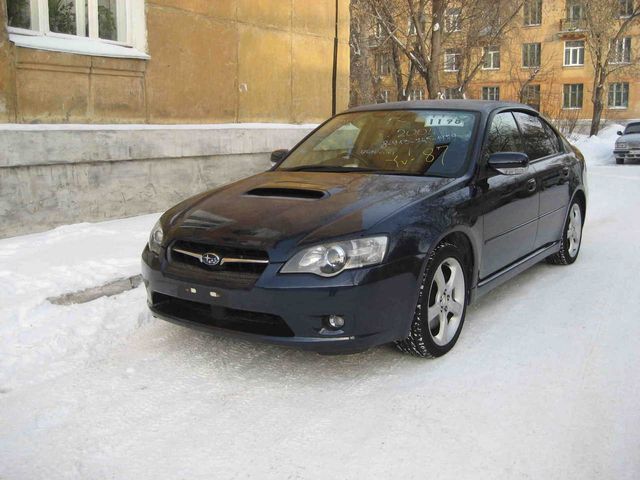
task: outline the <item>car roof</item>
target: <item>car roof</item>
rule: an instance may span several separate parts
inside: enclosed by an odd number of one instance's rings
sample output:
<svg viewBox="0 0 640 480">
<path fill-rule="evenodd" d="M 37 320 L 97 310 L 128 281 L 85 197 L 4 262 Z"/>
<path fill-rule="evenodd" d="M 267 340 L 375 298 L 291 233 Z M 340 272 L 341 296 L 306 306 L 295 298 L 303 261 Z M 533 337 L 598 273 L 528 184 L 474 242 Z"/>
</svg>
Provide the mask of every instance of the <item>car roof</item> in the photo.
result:
<svg viewBox="0 0 640 480">
<path fill-rule="evenodd" d="M 423 100 L 421 101 L 402 101 L 358 106 L 347 110 L 347 112 L 370 111 L 401 110 L 428 109 L 440 109 L 474 111 L 485 113 L 489 113 L 497 109 L 510 108 L 524 110 L 539 115 L 536 110 L 526 105 L 518 103 L 499 101 L 467 100 Z"/>
</svg>

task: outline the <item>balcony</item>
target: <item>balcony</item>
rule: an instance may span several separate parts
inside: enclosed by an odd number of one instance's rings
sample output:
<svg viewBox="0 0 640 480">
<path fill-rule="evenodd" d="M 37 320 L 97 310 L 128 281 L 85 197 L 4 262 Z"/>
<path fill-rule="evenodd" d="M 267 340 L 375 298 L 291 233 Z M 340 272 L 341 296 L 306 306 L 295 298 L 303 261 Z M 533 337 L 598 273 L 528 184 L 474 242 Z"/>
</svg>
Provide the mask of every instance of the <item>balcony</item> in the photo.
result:
<svg viewBox="0 0 640 480">
<path fill-rule="evenodd" d="M 584 38 L 587 30 L 586 20 L 582 19 L 576 19 L 566 18 L 560 20 L 560 29 L 558 33 L 558 36 L 563 39 L 577 39 Z"/>
</svg>

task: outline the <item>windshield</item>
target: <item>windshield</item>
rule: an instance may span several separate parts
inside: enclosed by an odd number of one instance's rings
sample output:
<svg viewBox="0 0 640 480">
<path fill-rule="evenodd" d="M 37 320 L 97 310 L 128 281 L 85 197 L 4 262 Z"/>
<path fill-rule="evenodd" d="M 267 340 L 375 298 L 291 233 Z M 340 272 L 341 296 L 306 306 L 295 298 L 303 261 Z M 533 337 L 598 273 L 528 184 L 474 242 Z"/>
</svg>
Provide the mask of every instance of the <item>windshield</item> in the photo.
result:
<svg viewBox="0 0 640 480">
<path fill-rule="evenodd" d="M 451 177 L 459 176 L 466 167 L 477 116 L 472 112 L 437 110 L 397 110 L 347 113 L 335 117 L 315 132 L 288 156 L 279 166 L 279 170 L 308 171 L 365 171 L 375 173 L 406 174 Z"/>
<path fill-rule="evenodd" d="M 640 133 L 640 124 L 631 124 L 627 126 L 624 133 L 627 134 L 635 134 Z"/>
</svg>

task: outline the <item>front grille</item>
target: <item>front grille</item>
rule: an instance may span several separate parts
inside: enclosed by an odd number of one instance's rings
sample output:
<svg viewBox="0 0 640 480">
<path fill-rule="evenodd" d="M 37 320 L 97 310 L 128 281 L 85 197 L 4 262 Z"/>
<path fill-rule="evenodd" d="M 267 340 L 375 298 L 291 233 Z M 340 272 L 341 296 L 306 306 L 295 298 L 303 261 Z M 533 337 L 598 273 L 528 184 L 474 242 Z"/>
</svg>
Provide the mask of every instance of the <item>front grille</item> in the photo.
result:
<svg viewBox="0 0 640 480">
<path fill-rule="evenodd" d="M 267 253 L 261 250 L 214 245 L 178 240 L 172 244 L 168 251 L 168 264 L 164 271 L 165 276 L 176 279 L 192 281 L 211 286 L 246 289 L 253 286 L 267 266 L 268 258 Z M 224 263 L 213 266 L 208 266 L 202 263 L 199 259 L 179 251 L 195 254 L 216 253 Z M 225 259 L 246 260 L 266 263 L 243 263 L 235 261 L 224 262 Z"/>
<path fill-rule="evenodd" d="M 236 331 L 261 335 L 283 337 L 291 337 L 295 335 L 282 318 L 276 315 L 234 309 L 206 304 L 177 298 L 154 292 L 152 298 L 154 308 L 157 312 L 168 316 L 193 322 L 203 325 L 211 326 Z"/>
</svg>

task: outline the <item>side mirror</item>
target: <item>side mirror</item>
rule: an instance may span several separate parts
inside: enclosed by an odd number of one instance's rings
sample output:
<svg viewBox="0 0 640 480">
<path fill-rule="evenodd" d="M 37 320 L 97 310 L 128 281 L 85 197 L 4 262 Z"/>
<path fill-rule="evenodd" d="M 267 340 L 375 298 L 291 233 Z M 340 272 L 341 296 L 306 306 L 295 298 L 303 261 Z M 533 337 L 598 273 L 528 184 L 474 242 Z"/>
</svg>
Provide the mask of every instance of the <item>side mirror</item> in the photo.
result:
<svg viewBox="0 0 640 480">
<path fill-rule="evenodd" d="M 271 155 L 270 159 L 272 166 L 273 167 L 280 163 L 287 155 L 290 151 L 286 149 L 279 149 L 272 152 Z"/>
<path fill-rule="evenodd" d="M 515 175 L 525 173 L 529 165 L 529 157 L 525 153 L 517 152 L 498 152 L 492 154 L 489 158 L 488 163 L 489 167 L 498 172 L 505 175 Z"/>
<path fill-rule="evenodd" d="M 621 131 L 617 131 L 617 135 L 620 136 L 624 135 L 623 134 L 623 132 Z"/>
</svg>

